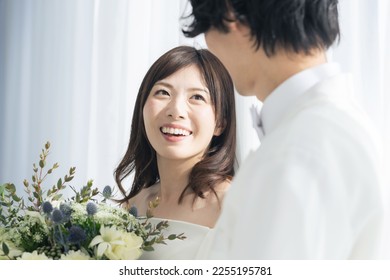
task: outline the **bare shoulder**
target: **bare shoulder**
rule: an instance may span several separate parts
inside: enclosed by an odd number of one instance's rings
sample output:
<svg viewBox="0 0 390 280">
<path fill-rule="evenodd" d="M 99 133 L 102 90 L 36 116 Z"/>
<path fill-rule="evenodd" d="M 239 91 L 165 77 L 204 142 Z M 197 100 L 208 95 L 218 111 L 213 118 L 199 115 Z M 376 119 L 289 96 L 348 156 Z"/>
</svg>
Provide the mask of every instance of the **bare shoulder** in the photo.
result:
<svg viewBox="0 0 390 280">
<path fill-rule="evenodd" d="M 207 201 L 207 203 L 211 204 L 215 204 L 218 205 L 222 202 L 225 195 L 228 191 L 230 187 L 231 183 L 231 180 L 226 180 L 222 182 L 215 185 L 213 189 L 214 189 L 215 193 L 211 191 L 210 191 L 205 194 Z M 216 192 L 217 198 L 215 195 Z"/>
<path fill-rule="evenodd" d="M 231 185 L 231 180 L 225 180 L 225 181 L 220 183 L 214 187 L 214 191 L 215 190 L 217 194 L 219 199 L 222 200 L 224 196 L 228 191 Z"/>
<path fill-rule="evenodd" d="M 192 211 L 192 220 L 191 222 L 199 224 L 213 228 L 221 212 L 223 204 L 223 200 L 225 195 L 228 191 L 231 184 L 231 180 L 227 180 L 214 186 L 215 193 L 212 191 L 208 191 L 205 195 L 205 199 L 197 199 L 192 207 L 193 211 L 200 213 L 194 216 Z"/>
</svg>

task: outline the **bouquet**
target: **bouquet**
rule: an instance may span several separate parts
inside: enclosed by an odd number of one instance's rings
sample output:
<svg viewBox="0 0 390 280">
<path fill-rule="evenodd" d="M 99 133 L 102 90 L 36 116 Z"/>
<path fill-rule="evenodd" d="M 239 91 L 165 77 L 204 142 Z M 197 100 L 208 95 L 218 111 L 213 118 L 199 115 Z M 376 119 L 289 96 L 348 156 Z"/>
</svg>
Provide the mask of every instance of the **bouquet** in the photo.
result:
<svg viewBox="0 0 390 280">
<path fill-rule="evenodd" d="M 11 183 L 0 185 L 0 259 L 20 260 L 35 259 L 51 259 L 72 260 L 97 259 L 126 260 L 139 258 L 143 251 L 153 250 L 153 244 L 167 244 L 166 240 L 185 239 L 184 233 L 164 236 L 164 231 L 169 225 L 167 221 L 163 221 L 154 226 L 150 221 L 152 208 L 158 206 L 158 201 L 151 202 L 146 217 L 137 217 L 136 208 L 132 207 L 130 211 L 112 204 L 113 192 L 111 186 L 106 186 L 100 194 L 97 188 L 92 188 L 92 179 L 79 190 L 67 184 L 73 179 L 75 172 L 75 167 L 70 168 L 69 173 L 62 178 L 49 190 L 44 190 L 41 183 L 59 166 L 56 162 L 52 167 L 45 171 L 47 157 L 49 153 L 50 143 L 47 142 L 40 156 L 39 164 L 33 164 L 32 184 L 24 180 L 24 189 L 27 194 L 28 202 L 17 195 L 15 185 Z M 64 200 L 62 192 L 68 186 L 73 190 L 74 196 Z"/>
</svg>

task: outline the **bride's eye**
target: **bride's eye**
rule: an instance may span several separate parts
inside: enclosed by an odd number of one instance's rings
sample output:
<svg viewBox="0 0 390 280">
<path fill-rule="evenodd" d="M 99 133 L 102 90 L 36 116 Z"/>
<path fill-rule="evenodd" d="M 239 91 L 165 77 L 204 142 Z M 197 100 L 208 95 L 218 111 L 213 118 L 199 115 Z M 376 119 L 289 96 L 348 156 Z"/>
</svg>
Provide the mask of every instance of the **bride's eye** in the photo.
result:
<svg viewBox="0 0 390 280">
<path fill-rule="evenodd" d="M 205 97 L 200 94 L 196 94 L 192 96 L 191 95 L 191 99 L 198 101 L 202 101 L 206 102 L 206 101 Z"/>
<path fill-rule="evenodd" d="M 166 90 L 160 89 L 161 90 L 157 90 L 154 94 L 156 96 L 170 96 L 170 95 Z"/>
</svg>

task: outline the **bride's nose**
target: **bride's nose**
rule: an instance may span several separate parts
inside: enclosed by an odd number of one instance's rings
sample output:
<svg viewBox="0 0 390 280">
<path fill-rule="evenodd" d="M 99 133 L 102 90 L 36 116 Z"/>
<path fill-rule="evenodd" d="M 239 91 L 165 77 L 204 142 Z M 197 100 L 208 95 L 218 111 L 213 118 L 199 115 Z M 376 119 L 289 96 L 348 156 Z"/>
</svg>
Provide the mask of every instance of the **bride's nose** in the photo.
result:
<svg viewBox="0 0 390 280">
<path fill-rule="evenodd" d="M 174 97 L 167 105 L 167 107 L 166 112 L 167 116 L 176 120 L 177 119 L 185 119 L 187 116 L 187 107 L 186 100 L 182 97 Z"/>
</svg>

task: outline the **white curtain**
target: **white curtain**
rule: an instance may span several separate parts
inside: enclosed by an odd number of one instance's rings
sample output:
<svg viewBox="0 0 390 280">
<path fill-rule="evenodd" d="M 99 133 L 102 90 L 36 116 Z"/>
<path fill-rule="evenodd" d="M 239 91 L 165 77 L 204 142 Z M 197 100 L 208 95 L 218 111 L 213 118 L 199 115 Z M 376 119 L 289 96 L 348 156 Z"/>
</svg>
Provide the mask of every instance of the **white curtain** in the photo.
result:
<svg viewBox="0 0 390 280">
<path fill-rule="evenodd" d="M 204 38 L 200 36 L 194 40 L 184 38 L 180 30 L 180 17 L 191 9 L 186 0 L 144 0 L 0 0 L 0 183 L 13 182 L 19 186 L 19 193 L 23 194 L 22 181 L 31 177 L 33 162 L 37 162 L 41 147 L 48 139 L 52 144 L 52 151 L 48 161 L 50 165 L 58 161 L 61 166 L 47 183 L 48 188 L 72 166 L 76 166 L 76 176 L 72 184 L 77 187 L 86 183 L 88 179 L 94 179 L 95 185 L 100 188 L 106 185 L 114 185 L 113 172 L 127 146 L 134 103 L 139 85 L 149 66 L 165 51 L 180 44 L 204 46 Z M 339 62 L 345 70 L 353 72 L 356 78 L 357 97 L 373 120 L 385 144 L 384 150 L 385 168 L 390 174 L 390 97 L 390 53 L 387 49 L 390 44 L 390 5 L 387 0 L 340 0 L 340 11 L 342 35 L 340 44 L 331 50 L 332 59 Z M 246 157 L 249 151 L 259 145 L 248 110 L 251 104 L 259 103 L 252 98 L 245 98 L 237 95 L 238 143 L 238 157 L 239 163 Z M 386 200 L 390 202 L 390 193 L 388 187 Z"/>
<path fill-rule="evenodd" d="M 343 69 L 349 72 L 353 73 L 354 77 L 356 94 L 358 99 L 365 109 L 375 126 L 384 144 L 383 149 L 384 171 L 386 175 L 385 179 L 385 197 L 383 198 L 387 207 L 387 218 L 388 222 L 385 234 L 387 236 L 384 251 L 386 257 L 390 259 L 390 245 L 389 241 L 390 231 L 389 225 L 390 221 L 390 181 L 389 177 L 390 169 L 390 54 L 389 50 L 390 42 L 390 4 L 388 0 L 378 0 L 374 1 L 360 0 L 340 0 L 340 9 L 341 40 L 339 45 L 332 50 L 332 59 L 340 63 Z"/>
<path fill-rule="evenodd" d="M 186 1 L 180 0 L 163 1 L 111 0 L 0 0 L 0 127 L 1 131 L 0 144 L 0 182 L 15 182 L 22 190 L 22 182 L 24 178 L 30 179 L 32 174 L 32 163 L 38 161 L 40 150 L 48 139 L 52 144 L 52 152 L 47 162 L 51 165 L 58 161 L 61 167 L 52 176 L 53 181 L 66 174 L 70 166 L 76 166 L 76 175 L 72 185 L 77 186 L 85 184 L 88 179 L 93 179 L 97 187 L 114 184 L 113 171 L 127 147 L 133 108 L 139 85 L 148 68 L 155 59 L 167 50 L 184 42 L 179 20 L 182 11 L 186 5 Z M 47 187 L 51 187 L 50 178 Z"/>
<path fill-rule="evenodd" d="M 341 40 L 339 45 L 334 48 L 332 54 L 333 60 L 339 62 L 344 70 L 353 73 L 355 80 L 355 88 L 358 100 L 364 107 L 375 125 L 377 130 L 381 135 L 385 144 L 385 153 L 389 155 L 390 115 L 390 97 L 389 93 L 390 89 L 390 55 L 388 48 L 390 41 L 390 3 L 386 0 L 369 1 L 365 0 L 340 0 L 340 7 Z M 384 159 L 388 160 L 388 156 Z"/>
</svg>

